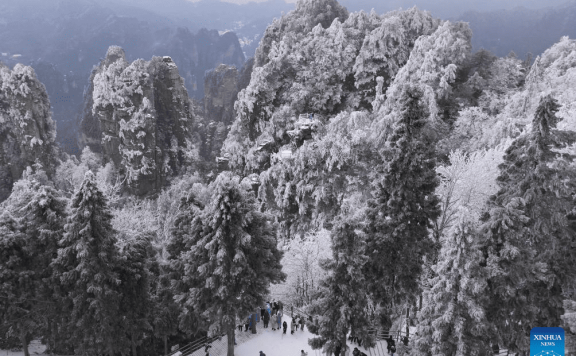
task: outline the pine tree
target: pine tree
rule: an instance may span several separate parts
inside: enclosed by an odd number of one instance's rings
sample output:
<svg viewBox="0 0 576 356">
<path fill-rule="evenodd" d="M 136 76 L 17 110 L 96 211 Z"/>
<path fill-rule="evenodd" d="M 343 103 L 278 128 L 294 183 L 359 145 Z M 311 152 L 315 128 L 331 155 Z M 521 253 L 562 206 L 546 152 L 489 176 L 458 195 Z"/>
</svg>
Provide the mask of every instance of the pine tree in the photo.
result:
<svg viewBox="0 0 576 356">
<path fill-rule="evenodd" d="M 419 314 L 417 337 L 415 341 L 417 355 L 427 356 L 430 352 L 434 355 L 478 355 L 490 350 L 486 335 L 488 327 L 485 310 L 487 299 L 485 292 L 487 287 L 486 278 L 486 271 L 483 267 L 484 257 L 479 247 L 479 235 L 476 230 L 475 223 L 476 219 L 467 208 L 461 207 L 457 215 L 455 225 L 450 233 L 443 240 L 437 263 L 432 268 L 437 276 L 431 281 L 431 288 L 424 291 L 423 302 L 423 307 Z"/>
<path fill-rule="evenodd" d="M 365 242 L 361 231 L 357 231 L 352 223 L 344 221 L 335 226 L 332 232 L 332 259 L 322 260 L 321 267 L 328 272 L 327 278 L 321 282 L 321 297 L 313 303 L 312 313 L 320 315 L 318 329 L 314 324 L 308 327 L 313 332 L 319 336 L 308 340 L 314 350 L 323 347 L 323 352 L 331 355 L 339 345 L 343 353 L 346 349 L 346 341 L 347 335 L 350 331 L 363 341 L 364 346 L 373 345 L 373 337 L 367 333 L 370 326 L 368 314 L 368 297 L 366 288 L 367 284 L 363 269 L 369 258 L 364 254 Z"/>
<path fill-rule="evenodd" d="M 212 193 L 210 203 L 203 210 L 200 217 L 194 220 L 189 231 L 185 236 L 185 242 L 189 249 L 181 255 L 184 266 L 183 282 L 187 287 L 185 292 L 176 295 L 175 299 L 186 309 L 193 309 L 212 324 L 221 320 L 222 330 L 226 330 L 228 338 L 228 356 L 234 356 L 234 337 L 236 317 L 243 318 L 264 302 L 264 297 L 269 293 L 269 284 L 285 280 L 285 275 L 281 270 L 280 260 L 283 254 L 277 249 L 274 230 L 268 217 L 259 211 L 255 198 L 249 186 L 241 186 L 239 178 L 225 171 L 212 184 Z"/>
<path fill-rule="evenodd" d="M 417 293 L 419 277 L 422 271 L 423 257 L 432 250 L 433 244 L 428 233 L 431 224 L 439 215 L 438 199 L 434 193 L 438 180 L 435 170 L 436 163 L 434 143 L 423 131 L 428 113 L 421 103 L 422 93 L 417 88 L 405 87 L 402 102 L 403 109 L 384 153 L 387 159 L 382 178 L 376 185 L 375 198 L 369 202 L 367 213 L 367 254 L 370 259 L 366 269 L 369 284 L 375 300 L 379 301 L 385 310 L 392 305 L 401 301 L 409 302 Z"/>
<path fill-rule="evenodd" d="M 144 235 L 125 242 L 120 250 L 120 259 L 121 263 L 117 271 L 122 282 L 120 287 L 121 293 L 120 309 L 124 317 L 122 321 L 122 329 L 128 334 L 133 356 L 137 356 L 137 352 L 136 347 L 143 342 L 144 333 L 152 329 L 152 327 L 149 322 L 149 317 L 152 312 L 152 303 L 150 293 L 150 282 L 151 278 L 149 268 L 149 264 L 151 259 L 155 258 L 153 248 L 149 236 Z"/>
<path fill-rule="evenodd" d="M 96 185 L 93 172 L 88 171 L 81 186 L 72 199 L 71 211 L 54 265 L 62 286 L 61 303 L 68 318 L 66 331 L 77 353 L 102 354 L 110 355 L 121 351 L 124 334 L 120 329 L 120 312 L 119 308 L 120 296 L 118 291 L 120 282 L 117 271 L 119 259 L 115 232 L 111 224 L 112 216 L 108 208 L 106 199 Z"/>
<path fill-rule="evenodd" d="M 486 236 L 485 250 L 489 275 L 488 283 L 491 298 L 489 317 L 501 342 L 511 351 L 528 350 L 528 336 L 533 326 L 560 326 L 563 310 L 563 288 L 576 279 L 576 265 L 575 232 L 568 222 L 567 215 L 573 210 L 574 172 L 570 165 L 573 157 L 561 151 L 575 140 L 575 132 L 556 130 L 558 119 L 555 114 L 560 107 L 554 98 L 548 96 L 541 99 L 532 123 L 532 131 L 517 138 L 507 150 L 498 177 L 499 192 L 489 200 L 490 211 L 484 218 L 483 231 Z"/>
<path fill-rule="evenodd" d="M 2 302 L 8 302 L 8 324 L 14 328 L 22 341 L 25 355 L 28 356 L 28 337 L 33 334 L 51 336 L 53 329 L 53 317 L 57 312 L 57 308 L 52 297 L 55 284 L 52 278 L 51 263 L 57 252 L 57 244 L 62 234 L 67 202 L 58 192 L 51 187 L 42 184 L 36 179 L 45 177 L 45 173 L 39 169 L 35 174 L 29 169 L 21 180 L 16 183 L 12 193 L 3 206 L 5 211 L 1 224 L 7 231 L 0 235 L 4 255 L 0 262 L 3 271 L 0 283 L 7 289 L 1 288 L 7 295 L 0 295 Z M 49 347 L 54 346 L 52 337 L 48 337 Z M 11 323 L 10 318 L 14 318 L 18 322 Z"/>
</svg>

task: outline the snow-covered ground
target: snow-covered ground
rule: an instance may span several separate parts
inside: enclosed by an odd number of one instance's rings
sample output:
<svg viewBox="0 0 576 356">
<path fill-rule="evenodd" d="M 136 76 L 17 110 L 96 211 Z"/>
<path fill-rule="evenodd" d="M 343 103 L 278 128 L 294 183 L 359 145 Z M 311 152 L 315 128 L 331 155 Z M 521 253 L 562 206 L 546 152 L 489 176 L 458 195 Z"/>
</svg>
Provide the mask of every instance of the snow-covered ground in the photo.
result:
<svg viewBox="0 0 576 356">
<path fill-rule="evenodd" d="M 258 331 L 258 336 L 236 347 L 235 352 L 235 356 L 258 356 L 261 350 L 268 356 L 299 356 L 302 350 L 308 353 L 308 356 L 323 356 L 321 350 L 313 350 L 308 344 L 308 339 L 315 336 L 306 329 L 303 331 L 299 330 L 294 332 L 293 336 L 288 329 L 286 335 L 282 334 L 282 331 L 267 329 L 260 329 Z M 352 351 L 354 347 L 358 347 L 360 351 L 369 355 L 381 355 L 383 352 L 375 352 L 375 349 L 367 350 L 354 344 L 347 345 Z M 378 350 L 386 350 L 386 343 L 381 340 Z M 351 355 L 348 352 L 346 356 Z"/>
<path fill-rule="evenodd" d="M 46 349 L 46 346 L 42 344 L 39 340 L 33 340 L 32 342 L 31 340 L 29 347 L 29 351 L 30 355 L 42 355 Z M 0 356 L 23 356 L 25 352 L 21 351 L 18 351 L 0 350 Z"/>
<path fill-rule="evenodd" d="M 272 331 L 272 328 L 265 329 L 260 327 L 260 322 L 257 330 L 258 334 L 249 340 L 235 347 L 235 356 L 259 356 L 259 352 L 262 351 L 268 356 L 299 356 L 302 349 L 310 356 L 325 356 L 320 350 L 313 350 L 308 344 L 308 339 L 314 337 L 307 329 L 295 331 L 292 336 L 287 329 L 287 334 L 283 334 L 281 330 Z M 359 350 L 365 353 L 369 356 L 383 355 L 383 351 L 386 350 L 386 343 L 382 340 L 376 349 L 367 350 L 359 346 Z M 30 343 L 29 350 L 31 355 L 44 355 L 45 346 L 41 344 L 37 339 Z M 214 347 L 210 353 L 213 356 L 226 356 L 225 347 Z M 7 350 L 0 350 L 0 356 L 23 356 L 23 351 L 18 351 L 14 352 Z M 204 350 L 202 349 L 192 355 L 204 356 Z M 350 344 L 347 345 L 351 350 L 358 345 Z M 222 345 L 226 345 L 226 338 L 223 338 Z M 244 332 L 236 331 L 237 335 Z M 344 356 L 350 356 L 349 352 Z"/>
</svg>

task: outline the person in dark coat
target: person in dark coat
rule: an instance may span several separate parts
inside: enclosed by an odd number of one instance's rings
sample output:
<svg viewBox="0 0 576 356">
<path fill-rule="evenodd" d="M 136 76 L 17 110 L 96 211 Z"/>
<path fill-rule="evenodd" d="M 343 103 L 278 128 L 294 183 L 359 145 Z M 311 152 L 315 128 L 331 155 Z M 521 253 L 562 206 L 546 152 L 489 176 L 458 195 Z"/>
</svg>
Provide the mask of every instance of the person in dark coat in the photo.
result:
<svg viewBox="0 0 576 356">
<path fill-rule="evenodd" d="M 276 316 L 277 320 L 278 330 L 282 329 L 281 328 L 282 320 L 282 315 L 278 313 Z"/>
<path fill-rule="evenodd" d="M 259 356 L 266 356 L 265 353 L 264 353 L 261 351 L 260 350 Z"/>
<path fill-rule="evenodd" d="M 268 324 L 270 319 L 270 316 L 268 312 L 266 310 L 263 316 L 264 328 L 268 328 Z"/>
<path fill-rule="evenodd" d="M 287 324 L 285 320 L 282 325 L 283 325 L 283 334 L 286 334 L 288 324 L 287 326 Z"/>
<path fill-rule="evenodd" d="M 339 343 L 336 347 L 334 352 L 335 356 L 339 356 L 341 351 L 341 347 Z"/>
<path fill-rule="evenodd" d="M 299 323 L 298 317 L 297 315 L 295 319 L 294 317 L 295 325 L 295 330 L 298 331 Z"/>
<path fill-rule="evenodd" d="M 392 355 L 393 356 L 395 351 L 396 351 L 395 341 L 392 337 L 392 335 L 390 335 L 388 339 L 386 339 L 388 345 L 387 347 L 388 353 Z"/>
<path fill-rule="evenodd" d="M 264 319 L 265 309 L 266 308 L 261 308 L 261 319 L 263 320 Z"/>
<path fill-rule="evenodd" d="M 305 320 L 304 317 L 301 317 L 299 321 L 300 325 L 302 331 L 304 331 Z"/>
<path fill-rule="evenodd" d="M 360 352 L 358 348 L 356 347 L 355 347 L 352 353 L 353 356 L 360 356 Z"/>
</svg>

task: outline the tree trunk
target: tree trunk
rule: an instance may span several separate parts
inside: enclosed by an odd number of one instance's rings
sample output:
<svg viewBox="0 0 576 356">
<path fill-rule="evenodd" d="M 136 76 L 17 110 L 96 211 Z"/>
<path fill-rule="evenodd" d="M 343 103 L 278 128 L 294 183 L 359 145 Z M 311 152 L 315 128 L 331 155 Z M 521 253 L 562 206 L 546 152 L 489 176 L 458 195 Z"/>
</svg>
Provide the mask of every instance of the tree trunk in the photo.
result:
<svg viewBox="0 0 576 356">
<path fill-rule="evenodd" d="M 165 356 L 169 355 L 168 354 L 167 336 L 166 334 L 165 334 L 163 335 L 164 345 L 164 352 Z"/>
<path fill-rule="evenodd" d="M 251 327 L 252 334 L 256 334 L 257 333 L 256 324 L 257 317 L 257 313 L 253 313 L 255 314 L 252 314 L 252 329 Z"/>
<path fill-rule="evenodd" d="M 347 336 L 348 330 L 346 330 L 346 332 L 344 334 L 342 341 L 341 340 L 342 344 L 341 349 L 340 356 L 345 356 L 349 355 L 348 351 L 347 350 L 347 344 L 346 346 L 347 340 Z"/>
<path fill-rule="evenodd" d="M 23 326 L 21 326 L 20 336 L 23 349 L 24 352 L 24 356 L 30 356 L 28 348 L 27 331 L 27 329 Z"/>
<path fill-rule="evenodd" d="M 227 351 L 227 356 L 234 356 L 235 333 L 236 328 L 234 326 L 233 321 L 236 319 L 233 317 L 229 317 L 229 321 L 226 325 L 227 343 L 228 346 Z M 255 324 L 254 322 L 253 325 Z"/>
<path fill-rule="evenodd" d="M 131 340 L 132 352 L 132 356 L 137 356 L 136 344 L 134 334 L 135 333 L 131 332 Z"/>
<path fill-rule="evenodd" d="M 410 312 L 410 308 L 411 307 L 407 306 L 406 313 L 406 337 L 409 337 L 409 330 Z"/>
</svg>

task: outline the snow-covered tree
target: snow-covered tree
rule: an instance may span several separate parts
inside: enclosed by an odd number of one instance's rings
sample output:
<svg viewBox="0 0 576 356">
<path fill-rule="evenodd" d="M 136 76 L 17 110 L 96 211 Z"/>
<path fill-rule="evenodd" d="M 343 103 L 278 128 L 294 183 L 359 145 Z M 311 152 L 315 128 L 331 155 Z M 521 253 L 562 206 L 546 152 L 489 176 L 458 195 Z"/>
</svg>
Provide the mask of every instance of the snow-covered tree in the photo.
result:
<svg viewBox="0 0 576 356">
<path fill-rule="evenodd" d="M 282 270 L 286 273 L 287 277 L 286 282 L 271 286 L 271 296 L 297 306 L 307 305 L 314 299 L 320 288 L 320 280 L 324 277 L 325 272 L 320 266 L 320 261 L 330 257 L 331 246 L 330 235 L 330 231 L 323 229 L 321 231 L 306 235 L 303 239 L 295 238 L 288 241 L 284 248 L 284 256 L 282 260 Z"/>
<path fill-rule="evenodd" d="M 57 244 L 62 236 L 67 202 L 54 188 L 39 182 L 36 178 L 41 172 L 33 173 L 29 167 L 23 178 L 15 184 L 11 196 L 3 203 L 0 227 L 3 231 L 0 235 L 1 250 L 3 255 L 0 259 L 0 299 L 0 303 L 8 305 L 2 322 L 7 323 L 21 340 L 25 355 L 28 356 L 28 339 L 35 334 L 46 336 L 50 348 L 54 348 L 52 333 L 58 309 L 52 297 L 56 283 L 53 279 L 51 263 L 57 252 Z"/>
<path fill-rule="evenodd" d="M 210 202 L 202 211 L 199 217 L 193 219 L 188 231 L 180 231 L 184 236 L 183 242 L 187 249 L 180 256 L 184 269 L 183 283 L 186 287 L 185 291 L 176 295 L 174 299 L 187 309 L 191 309 L 212 324 L 216 323 L 221 325 L 221 329 L 226 331 L 228 338 L 228 356 L 234 356 L 234 335 L 237 317 L 241 318 L 253 311 L 255 306 L 262 305 L 265 297 L 269 294 L 269 284 L 282 281 L 286 277 L 281 270 L 280 261 L 283 253 L 277 249 L 275 232 L 269 217 L 260 212 L 251 188 L 242 185 L 239 178 L 228 172 L 220 174 L 211 186 L 212 192 Z M 187 321 L 184 316 L 180 321 Z"/>
<path fill-rule="evenodd" d="M 429 283 L 428 288 L 424 291 L 422 308 L 418 313 L 418 328 L 415 341 L 415 354 L 425 356 L 430 354 L 451 356 L 462 355 L 480 355 L 489 350 L 490 346 L 487 331 L 491 325 L 487 322 L 485 309 L 487 302 L 486 287 L 486 271 L 483 265 L 485 261 L 480 246 L 479 240 L 481 236 L 477 231 L 477 224 L 478 216 L 465 207 L 461 207 L 455 216 L 456 221 L 449 234 L 441 240 L 442 247 L 439 253 L 438 261 L 432 268 L 436 275 Z"/>
<path fill-rule="evenodd" d="M 402 107 L 401 99 L 405 85 L 416 85 L 422 92 L 422 101 L 429 113 L 429 120 L 436 123 L 445 122 L 450 123 L 456 117 L 446 117 L 446 105 L 451 103 L 445 101 L 451 98 L 458 68 L 462 64 L 469 53 L 471 46 L 470 42 L 472 34 L 467 24 L 463 23 L 452 23 L 448 21 L 441 24 L 430 36 L 421 36 L 416 40 L 407 62 L 398 72 L 393 81 L 388 88 L 385 95 L 377 95 L 373 103 L 374 110 L 379 115 L 372 125 L 373 135 L 376 140 L 385 141 L 388 132 L 387 128 L 392 125 Z"/>
<path fill-rule="evenodd" d="M 129 340 L 133 356 L 137 356 L 137 346 L 142 343 L 145 333 L 152 330 L 149 320 L 153 305 L 151 299 L 150 291 L 151 273 L 149 270 L 150 261 L 155 261 L 154 251 L 151 242 L 151 236 L 141 235 L 121 243 L 119 265 L 117 271 L 121 283 L 120 288 L 121 295 L 120 304 L 120 309 L 123 315 L 122 324 L 122 328 L 127 336 L 126 340 Z"/>
<path fill-rule="evenodd" d="M 379 24 L 370 33 L 365 36 L 360 50 L 354 64 L 355 87 L 367 92 L 363 95 L 366 104 L 370 104 L 375 99 L 376 77 L 382 77 L 384 81 L 384 92 L 398 72 L 407 62 L 416 40 L 423 35 L 429 35 L 439 26 L 439 21 L 432 18 L 430 14 L 414 7 L 406 11 L 395 11 L 384 15 Z"/>
<path fill-rule="evenodd" d="M 375 198 L 370 201 L 367 213 L 367 255 L 371 258 L 366 269 L 368 283 L 376 301 L 387 308 L 398 302 L 410 302 L 416 296 L 424 256 L 431 253 L 433 245 L 429 235 L 429 229 L 439 215 L 439 201 L 434 192 L 439 182 L 436 173 L 435 142 L 428 137 L 424 129 L 428 113 L 422 102 L 422 92 L 415 88 L 406 86 L 402 99 L 402 110 L 389 141 L 389 145 L 383 153 L 387 159 L 381 179 L 375 183 Z"/>
<path fill-rule="evenodd" d="M 106 198 L 96 186 L 94 174 L 88 170 L 81 186 L 72 199 L 71 211 L 65 227 L 65 233 L 59 244 L 58 255 L 54 262 L 55 274 L 62 286 L 61 303 L 67 323 L 66 331 L 76 351 L 80 353 L 94 353 L 111 355 L 121 350 L 124 334 L 120 328 L 121 311 L 119 307 L 120 295 L 118 288 L 120 281 L 117 271 L 119 260 L 116 233 L 111 225 L 112 216 L 108 207 Z"/>
<path fill-rule="evenodd" d="M 436 191 L 441 203 L 441 215 L 435 223 L 434 232 L 436 239 L 440 238 L 445 231 L 449 231 L 460 207 L 465 207 L 478 216 L 486 209 L 486 200 L 498 191 L 496 180 L 499 174 L 498 165 L 503 162 L 504 152 L 508 145 L 502 144 L 492 149 L 475 151 L 468 154 L 460 150 L 451 152 L 449 158 L 450 164 L 438 166 L 437 171 L 440 177 L 440 184 Z"/>
<path fill-rule="evenodd" d="M 368 284 L 363 269 L 368 261 L 365 251 L 365 239 L 363 232 L 355 227 L 350 221 L 342 221 L 336 225 L 332 231 L 332 258 L 323 260 L 321 265 L 328 275 L 321 283 L 321 291 L 313 303 L 311 310 L 314 314 L 319 315 L 318 327 L 312 325 L 308 328 L 319 336 L 308 340 L 313 349 L 323 348 L 323 353 L 332 354 L 336 348 L 340 346 L 342 353 L 347 350 L 346 344 L 347 336 L 350 331 L 361 339 L 364 346 L 373 345 L 373 337 L 367 333 L 371 323 L 368 313 Z"/>
<path fill-rule="evenodd" d="M 510 350 L 527 350 L 529 345 L 526 336 L 533 325 L 550 326 L 560 325 L 563 309 L 563 289 L 576 278 L 575 252 L 572 247 L 575 233 L 567 220 L 567 214 L 573 210 L 574 172 L 570 164 L 573 156 L 562 150 L 576 139 L 576 133 L 556 129 L 559 119 L 556 114 L 560 106 L 551 96 L 542 97 L 533 119 L 531 132 L 518 137 L 507 150 L 498 179 L 500 191 L 489 200 L 490 212 L 484 219 L 483 232 L 486 236 L 485 252 L 487 256 L 489 294 L 491 298 L 488 316 L 501 343 Z"/>
</svg>

